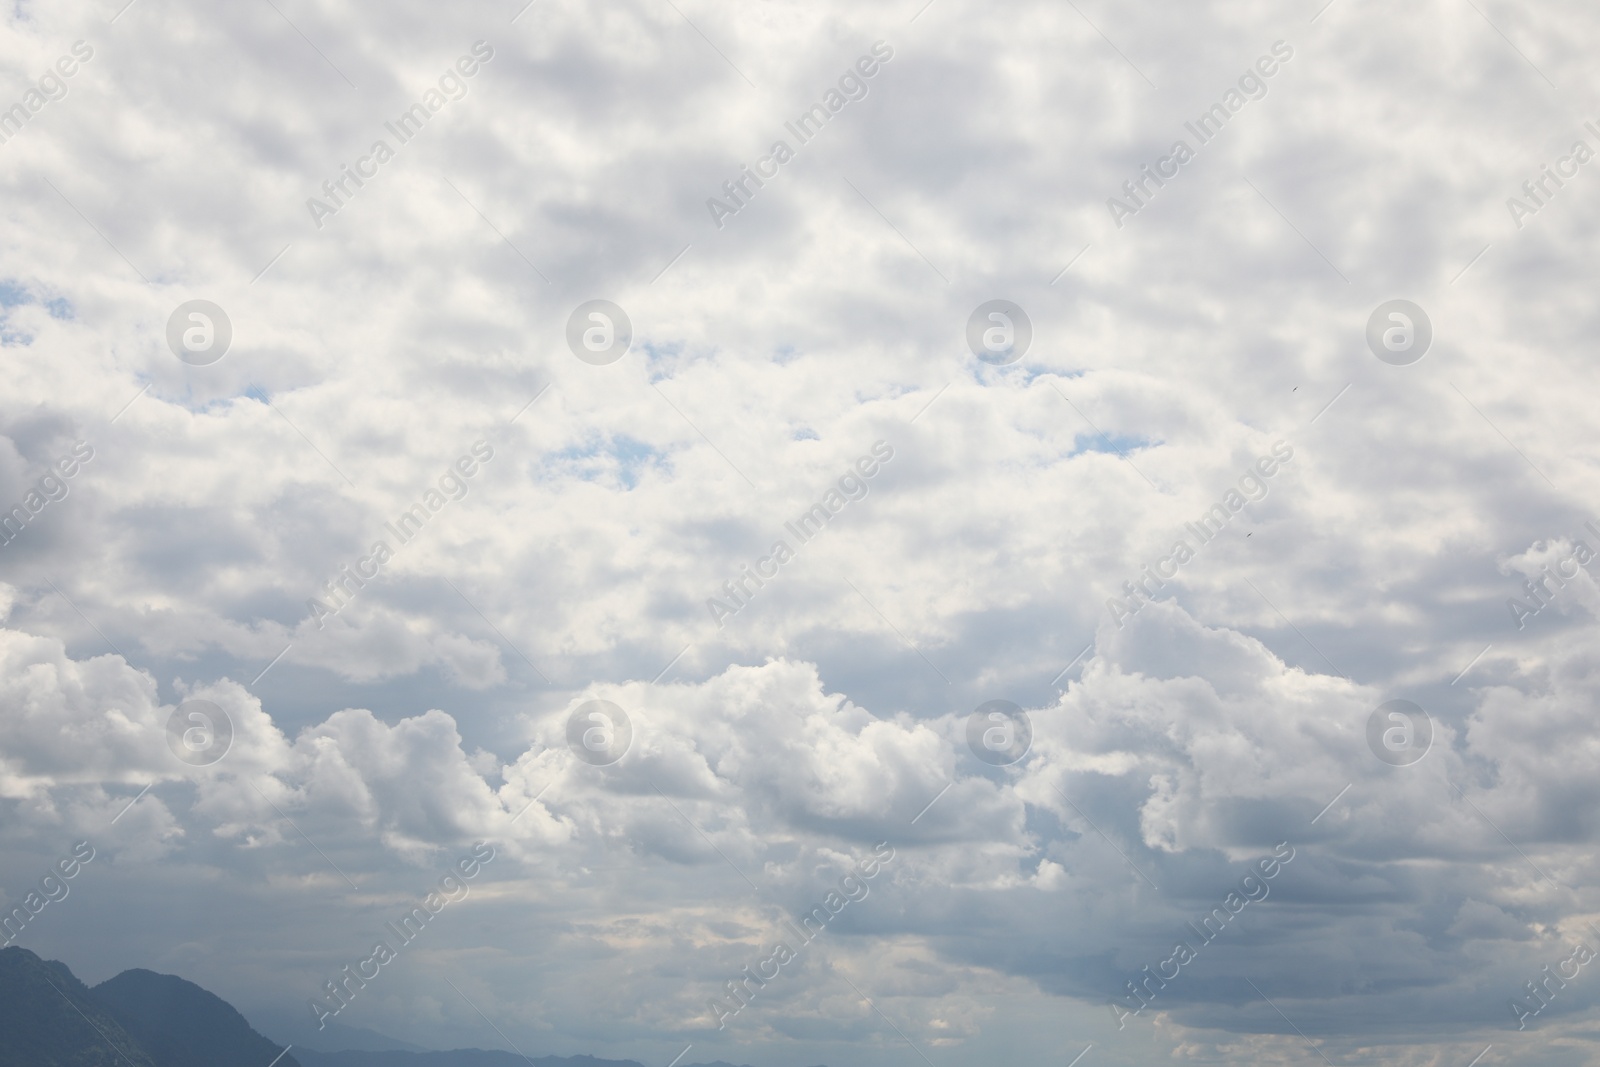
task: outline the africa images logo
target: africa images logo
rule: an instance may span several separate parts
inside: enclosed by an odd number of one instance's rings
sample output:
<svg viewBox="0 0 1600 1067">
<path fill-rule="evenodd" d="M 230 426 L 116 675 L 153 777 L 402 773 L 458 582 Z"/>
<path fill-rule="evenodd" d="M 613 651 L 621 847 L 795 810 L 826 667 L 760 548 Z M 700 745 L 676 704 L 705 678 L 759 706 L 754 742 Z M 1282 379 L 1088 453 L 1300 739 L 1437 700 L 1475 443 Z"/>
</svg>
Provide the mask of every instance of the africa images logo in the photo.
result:
<svg viewBox="0 0 1600 1067">
<path fill-rule="evenodd" d="M 233 725 L 226 711 L 210 700 L 194 699 L 180 704 L 171 714 L 166 725 L 166 737 L 169 748 L 177 759 L 186 764 L 196 767 L 208 766 L 221 760 L 230 749 L 233 738 Z"/>
<path fill-rule="evenodd" d="M 166 326 L 165 335 L 169 348 L 178 359 L 192 366 L 200 367 L 209 366 L 222 358 L 230 347 L 232 336 L 231 321 L 225 311 L 214 302 L 203 299 L 192 299 L 178 306 L 170 315 Z"/>
<path fill-rule="evenodd" d="M 471 893 L 470 883 L 496 856 L 495 848 L 482 840 L 474 844 L 470 855 L 461 858 L 438 879 L 437 886 L 397 918 L 384 924 L 384 936 L 374 943 L 370 954 L 351 965 L 344 965 L 337 978 L 323 982 L 324 998 L 309 998 L 308 1004 L 320 1030 L 325 1028 L 327 1019 L 342 1012 L 366 985 L 378 977 L 383 968 L 393 963 L 407 946 L 419 937 L 428 924 L 450 904 L 465 900 Z"/>
<path fill-rule="evenodd" d="M 592 766 L 610 766 L 620 760 L 630 748 L 633 737 L 632 721 L 625 710 L 613 702 L 605 699 L 593 699 L 585 702 L 573 710 L 566 723 L 566 737 L 569 748 L 580 760 Z"/>
<path fill-rule="evenodd" d="M 880 39 L 871 46 L 870 55 L 863 55 L 837 80 L 837 88 L 831 87 L 824 92 L 822 102 L 810 106 L 793 121 L 783 124 L 801 146 L 817 136 L 825 125 L 849 103 L 865 99 L 869 91 L 868 83 L 893 56 L 895 50 Z M 796 152 L 784 139 L 773 142 L 768 154 L 757 160 L 754 167 L 742 166 L 739 176 L 723 183 L 722 191 L 727 199 L 708 198 L 706 202 L 711 219 L 719 230 L 725 226 L 725 219 L 740 212 L 753 199 L 755 192 L 779 174 L 782 167 L 794 158 Z"/>
</svg>

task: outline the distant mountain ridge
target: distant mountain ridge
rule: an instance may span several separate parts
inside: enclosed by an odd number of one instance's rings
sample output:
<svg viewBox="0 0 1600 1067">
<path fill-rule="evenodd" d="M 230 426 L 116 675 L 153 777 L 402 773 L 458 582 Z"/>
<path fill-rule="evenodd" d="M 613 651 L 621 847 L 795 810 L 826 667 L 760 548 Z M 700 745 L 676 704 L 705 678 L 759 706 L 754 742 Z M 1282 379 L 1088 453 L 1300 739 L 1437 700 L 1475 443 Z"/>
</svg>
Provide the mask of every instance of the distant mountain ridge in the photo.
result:
<svg viewBox="0 0 1600 1067">
<path fill-rule="evenodd" d="M 645 1067 L 633 1060 L 607 1060 L 588 1055 L 524 1057 L 516 1053 L 484 1049 L 424 1050 L 370 1030 L 331 1025 L 331 1040 L 360 1042 L 369 1048 L 324 1052 L 294 1044 L 292 1051 L 256 1031 L 243 1015 L 221 998 L 188 980 L 143 969 L 130 969 L 90 989 L 61 962 L 43 960 L 33 952 L 16 946 L 0 949 L 0 1067 L 382 1067 L 529 1067 Z M 735 1067 L 720 1061 L 682 1067 Z"/>
<path fill-rule="evenodd" d="M 281 1044 L 292 1045 L 295 1049 L 310 1048 L 320 1052 L 359 1051 L 395 1051 L 424 1052 L 432 1050 L 369 1029 L 346 1025 L 333 1020 L 326 1020 L 321 1028 L 314 1026 L 306 1012 L 276 1012 L 264 1009 L 254 1023 L 260 1031 Z"/>
<path fill-rule="evenodd" d="M 315 1052 L 296 1047 L 304 1067 L 527 1067 L 530 1063 L 535 1067 L 645 1067 L 634 1060 L 613 1061 L 584 1055 L 567 1057 L 545 1056 L 524 1057 L 515 1053 L 496 1050 L 464 1049 L 445 1051 L 411 1052 L 389 1051 L 346 1051 L 330 1053 Z M 721 1060 L 706 1064 L 688 1064 L 681 1067 L 736 1067 Z"/>
<path fill-rule="evenodd" d="M 515 1053 L 474 1048 L 448 1051 L 406 1052 L 390 1051 L 345 1051 L 333 1053 L 308 1052 L 303 1060 L 305 1067 L 527 1067 L 530 1060 L 535 1067 L 643 1067 L 634 1061 L 610 1061 L 589 1056 L 561 1057 L 533 1057 L 526 1059 Z"/>
<path fill-rule="evenodd" d="M 63 963 L 43 960 L 28 950 L 13 946 L 0 951 L 0 1067 L 168 1067 L 124 1027 L 118 1011 L 105 1003 L 77 979 Z"/>
<path fill-rule="evenodd" d="M 15 947 L 0 950 L 0 1033 L 6 1036 L 0 1044 L 0 1067 L 125 1067 L 124 1061 L 136 1067 L 157 1067 L 152 1060 L 102 1007 L 62 963 L 44 961 L 31 952 Z"/>
<path fill-rule="evenodd" d="M 148 1053 L 159 1067 L 211 1067 L 233 1063 L 267 1067 L 284 1049 L 255 1031 L 239 1012 L 219 997 L 187 980 L 142 969 L 126 970 L 89 991 Z M 291 1054 L 277 1060 L 277 1067 L 302 1067 Z"/>
</svg>

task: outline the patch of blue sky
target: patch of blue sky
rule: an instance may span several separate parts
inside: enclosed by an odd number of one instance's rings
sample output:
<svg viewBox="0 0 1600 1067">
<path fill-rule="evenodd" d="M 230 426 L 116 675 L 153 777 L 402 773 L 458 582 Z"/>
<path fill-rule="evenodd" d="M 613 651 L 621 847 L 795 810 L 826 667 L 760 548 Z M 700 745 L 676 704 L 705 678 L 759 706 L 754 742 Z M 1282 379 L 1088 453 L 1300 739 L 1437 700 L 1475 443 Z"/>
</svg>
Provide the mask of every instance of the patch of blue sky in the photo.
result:
<svg viewBox="0 0 1600 1067">
<path fill-rule="evenodd" d="M 74 317 L 70 302 L 62 298 L 57 298 L 41 301 L 22 284 L 14 280 L 0 280 L 0 346 L 21 346 L 31 344 L 34 339 L 33 335 L 13 325 L 10 320 L 10 309 L 32 304 L 41 304 L 54 319 L 69 320 Z"/>
<path fill-rule="evenodd" d="M 1135 435 L 1103 434 L 1089 429 L 1076 434 L 1071 455 L 1076 455 L 1088 452 L 1096 452 L 1126 455 L 1158 445 L 1159 441 Z"/>
<path fill-rule="evenodd" d="M 645 341 L 635 341 L 645 356 L 649 380 L 653 383 L 670 378 L 677 366 L 684 351 L 685 346 L 682 341 L 660 343 Z"/>
<path fill-rule="evenodd" d="M 623 435 L 607 438 L 597 438 L 584 444 L 570 447 L 554 454 L 552 458 L 568 467 L 582 479 L 588 481 L 600 481 L 610 474 L 628 489 L 635 488 L 643 470 L 648 466 L 659 465 L 666 457 L 666 453 L 645 442 Z"/>
<path fill-rule="evenodd" d="M 1066 381 L 1083 377 L 1087 373 L 1083 370 L 1069 371 L 1064 371 L 1056 367 L 1044 364 L 1033 364 L 1025 362 L 1015 369 L 1021 373 L 1021 385 L 1025 387 L 1033 384 L 1035 380 L 1045 377 L 1053 377 Z"/>
</svg>

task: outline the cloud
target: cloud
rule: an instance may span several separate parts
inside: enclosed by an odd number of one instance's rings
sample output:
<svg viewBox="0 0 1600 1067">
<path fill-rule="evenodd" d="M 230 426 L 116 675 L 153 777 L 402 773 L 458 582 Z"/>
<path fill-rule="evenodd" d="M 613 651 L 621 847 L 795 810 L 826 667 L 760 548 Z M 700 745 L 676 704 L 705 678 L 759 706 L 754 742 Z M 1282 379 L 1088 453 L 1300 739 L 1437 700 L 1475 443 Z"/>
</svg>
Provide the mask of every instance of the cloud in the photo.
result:
<svg viewBox="0 0 1600 1067">
<path fill-rule="evenodd" d="M 1586 164 L 1518 228 L 1505 201 L 1586 137 L 1581 90 L 1600 21 L 1587 11 L 1202 3 L 1181 11 L 1030 5 L 976 20 L 954 5 L 576 5 L 545 1 L 526 8 L 278 4 L 206 13 L 139 3 L 120 11 L 20 3 L 0 24 L 25 86 L 81 39 L 95 57 L 0 150 L 7 237 L 0 254 L 0 509 L 24 498 L 78 440 L 95 456 L 0 552 L 0 836 L 7 901 L 69 842 L 87 837 L 104 855 L 26 937 L 91 978 L 136 965 L 176 971 L 252 1010 L 291 1013 L 475 840 L 500 850 L 484 881 L 349 1010 L 355 1022 L 437 1048 L 491 1044 L 666 1063 L 685 1045 L 727 1062 L 863 1064 L 918 1049 L 956 1063 L 1077 1055 L 1144 1060 L 1469 1062 L 1480 1051 L 1594 1061 L 1583 978 L 1519 1033 L 1508 1001 L 1592 931 L 1595 589 L 1580 573 L 1519 627 L 1505 603 L 1569 550 L 1593 516 L 1591 252 L 1597 225 Z M 879 841 L 896 860 L 725 1032 L 708 1026 L 707 1001 Z M 1281 841 L 1295 861 L 1123 1032 L 1105 1005 Z M 1279 40 L 1295 53 L 1254 100 L 1119 229 L 1105 202 Z M 704 203 L 879 40 L 894 59 L 719 230 Z M 319 229 L 305 206 L 479 40 L 495 57 Z M 879 440 L 895 457 L 720 628 L 706 606 Z M 1107 606 L 1279 441 L 1295 456 L 1122 625 Z M 991 698 L 1021 704 L 1034 727 L 1028 757 L 997 769 L 966 748 L 967 716 Z M 1433 347 L 1408 367 L 1373 359 L 1363 334 L 1374 307 L 1400 297 L 1426 309 Z M 1034 342 L 1007 368 L 974 359 L 964 333 L 973 308 L 1002 298 L 1027 310 Z M 226 758 L 192 768 L 167 747 L 167 719 L 189 698 L 219 704 L 235 730 Z M 596 367 L 567 350 L 567 317 L 595 298 L 622 305 L 635 327 L 626 356 Z M 567 746 L 567 716 L 593 698 L 626 708 L 634 741 L 620 762 L 595 767 Z M 1427 711 L 1433 744 L 1420 763 L 1393 767 L 1368 748 L 1368 717 L 1395 698 Z M 204 368 L 168 349 L 168 317 L 195 298 L 225 309 L 232 347 Z M 439 480 L 480 443 L 492 449 L 458 499 Z M 420 503 L 427 520 L 404 537 L 390 527 Z"/>
</svg>

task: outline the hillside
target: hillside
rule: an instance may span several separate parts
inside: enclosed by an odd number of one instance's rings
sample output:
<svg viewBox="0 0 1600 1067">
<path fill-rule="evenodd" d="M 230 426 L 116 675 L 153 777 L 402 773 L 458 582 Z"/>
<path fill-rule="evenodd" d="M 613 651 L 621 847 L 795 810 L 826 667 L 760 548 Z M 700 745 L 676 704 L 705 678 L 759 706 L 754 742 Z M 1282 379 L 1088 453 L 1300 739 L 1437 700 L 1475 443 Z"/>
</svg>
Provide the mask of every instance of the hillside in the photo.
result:
<svg viewBox="0 0 1600 1067">
<path fill-rule="evenodd" d="M 45 961 L 28 950 L 13 946 L 0 950 L 0 1048 L 0 1067 L 161 1067 L 61 962 Z"/>
<path fill-rule="evenodd" d="M 158 1067 L 211 1067 L 228 1062 L 266 1067 L 283 1049 L 255 1031 L 240 1013 L 219 997 L 182 978 L 133 968 L 92 988 L 92 995 L 152 1057 Z M 277 1067 L 301 1067 L 292 1053 L 277 1061 Z"/>
<path fill-rule="evenodd" d="M 255 1030 L 242 1014 L 218 996 L 185 979 L 141 969 L 127 970 L 91 989 L 83 985 L 62 962 L 44 960 L 24 948 L 0 948 L 0 1067 L 217 1067 L 224 1064 L 242 1067 L 530 1067 L 644 1067 L 633 1060 L 606 1060 L 587 1055 L 529 1057 L 497 1050 L 467 1049 L 436 1051 L 405 1047 L 350 1049 L 324 1052 L 296 1045 L 291 1052 Z M 406 1046 L 387 1035 L 337 1025 L 327 1039 L 372 1045 Z M 682 1067 L 734 1067 L 720 1061 Z"/>
<path fill-rule="evenodd" d="M 222 999 L 186 980 L 145 970 L 129 970 L 89 990 L 59 961 L 46 961 L 26 949 L 11 947 L 0 950 L 0 1067 L 216 1067 L 219 1063 L 258 1067 L 303 1067 L 292 1055 L 279 1056 L 283 1049 L 252 1029 L 244 1017 Z"/>
</svg>

